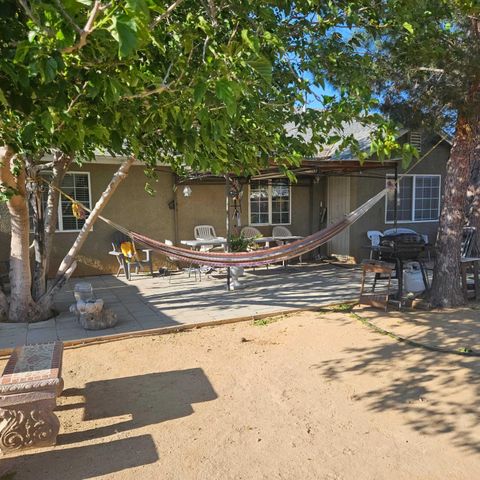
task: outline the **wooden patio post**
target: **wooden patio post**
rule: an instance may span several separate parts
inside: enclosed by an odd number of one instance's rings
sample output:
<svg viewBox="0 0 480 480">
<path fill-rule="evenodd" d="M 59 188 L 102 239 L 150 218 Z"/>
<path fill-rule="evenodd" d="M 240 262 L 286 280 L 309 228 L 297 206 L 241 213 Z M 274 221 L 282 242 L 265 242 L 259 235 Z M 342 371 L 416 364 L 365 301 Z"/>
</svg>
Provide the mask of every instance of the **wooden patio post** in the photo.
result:
<svg viewBox="0 0 480 480">
<path fill-rule="evenodd" d="M 397 206 L 398 200 L 398 165 L 399 164 L 395 163 L 394 182 L 395 182 L 394 197 L 394 225 L 395 231 L 397 230 L 397 226 L 398 218 L 397 219 L 398 213 L 398 204 Z"/>
<path fill-rule="evenodd" d="M 226 232 L 227 238 L 226 249 L 228 253 L 230 250 L 230 219 L 230 180 L 228 172 L 225 176 L 226 184 L 225 182 L 226 212 Z M 230 291 L 231 283 L 231 274 L 230 267 L 227 267 L 227 290 Z"/>
</svg>

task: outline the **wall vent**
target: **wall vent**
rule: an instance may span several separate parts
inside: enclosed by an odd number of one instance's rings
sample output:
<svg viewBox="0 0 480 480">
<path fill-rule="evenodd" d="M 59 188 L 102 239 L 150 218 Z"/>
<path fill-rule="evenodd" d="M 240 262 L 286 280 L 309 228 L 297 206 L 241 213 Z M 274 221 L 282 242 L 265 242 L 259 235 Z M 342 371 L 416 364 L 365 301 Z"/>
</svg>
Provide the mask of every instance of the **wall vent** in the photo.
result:
<svg viewBox="0 0 480 480">
<path fill-rule="evenodd" d="M 422 149 L 422 132 L 418 130 L 411 130 L 409 134 L 409 139 L 408 143 L 409 143 L 416 148 L 420 153 Z"/>
</svg>

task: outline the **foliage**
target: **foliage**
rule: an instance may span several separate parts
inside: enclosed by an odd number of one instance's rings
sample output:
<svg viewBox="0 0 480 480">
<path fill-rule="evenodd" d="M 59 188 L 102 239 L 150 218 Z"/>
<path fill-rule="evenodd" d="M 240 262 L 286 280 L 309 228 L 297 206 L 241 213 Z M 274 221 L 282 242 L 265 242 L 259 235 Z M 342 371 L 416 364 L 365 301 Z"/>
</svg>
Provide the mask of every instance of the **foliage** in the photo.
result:
<svg viewBox="0 0 480 480">
<path fill-rule="evenodd" d="M 250 248 L 255 247 L 255 238 L 257 237 L 252 237 L 248 238 L 241 234 L 239 235 L 233 235 L 229 236 L 228 241 L 229 248 L 231 252 L 246 252 Z"/>
<path fill-rule="evenodd" d="M 453 134 L 457 113 L 461 111 L 468 116 L 476 110 L 471 101 L 471 85 L 480 76 L 480 49 L 478 20 L 480 13 L 480 5 L 476 2 L 466 2 L 454 0 L 420 0 L 413 2 L 401 2 L 389 1 L 380 7 L 370 6 L 358 16 L 363 17 L 359 25 L 370 24 L 373 16 L 377 19 L 381 28 L 367 33 L 363 30 L 363 45 L 372 57 L 375 89 L 381 100 L 381 109 L 395 120 L 412 128 L 422 127 L 439 131 L 446 130 Z"/>
<path fill-rule="evenodd" d="M 379 106 L 373 91 L 372 56 L 361 54 L 358 34 L 351 34 L 351 26 L 364 17 L 353 7 L 360 2 L 337 1 L 315 3 L 309 0 L 259 1 L 244 0 L 194 1 L 128 0 L 120 3 L 103 0 L 0 0 L 0 144 L 15 154 L 11 163 L 13 176 L 20 182 L 40 174 L 42 169 L 53 170 L 52 182 L 59 184 L 73 157 L 79 163 L 93 160 L 98 151 L 142 161 L 150 183 L 146 190 L 153 192 L 157 164 L 168 164 L 178 173 L 208 171 L 216 174 L 231 173 L 249 176 L 274 162 L 291 179 L 290 167 L 298 165 L 302 158 L 318 156 L 318 145 L 338 143 L 363 159 L 372 153 L 381 159 L 400 153 L 407 157 L 413 153 L 396 144 L 395 126 L 374 110 Z M 33 303 L 44 297 L 44 283 L 56 222 L 55 193 L 48 191 L 49 212 L 33 211 L 35 266 L 30 269 L 27 247 L 29 231 L 12 231 L 12 245 L 24 250 L 17 255 L 19 277 L 10 281 L 19 290 L 9 308 L 19 320 L 31 307 L 29 271 L 34 273 Z M 372 138 L 372 152 L 363 152 L 355 139 L 342 133 L 345 123 L 354 119 L 378 127 Z M 11 180 L 8 186 L 2 178 L 0 200 L 13 205 L 12 199 L 23 200 L 16 194 L 30 189 Z M 80 233 L 67 257 L 72 262 L 88 231 Z M 380 27 L 372 15 L 362 29 L 373 33 Z M 67 270 L 59 270 L 55 285 L 64 285 Z M 321 109 L 303 108 L 306 99 L 313 99 Z M 29 198 L 40 205 L 40 193 L 33 188 Z M 327 85 L 333 85 L 339 94 L 328 95 Z M 25 217 L 27 208 L 19 208 L 16 213 Z M 338 33 L 346 27 L 347 35 Z"/>
<path fill-rule="evenodd" d="M 280 317 L 278 316 L 276 317 L 267 317 L 254 320 L 253 325 L 256 326 L 266 326 L 272 323 L 274 323 L 280 320 Z"/>
<path fill-rule="evenodd" d="M 377 143 L 379 151 L 389 154 L 398 147 L 389 141 L 393 126 L 371 111 L 375 105 L 368 76 L 363 75 L 370 67 L 369 59 L 358 56 L 356 42 L 336 34 L 336 27 L 355 18 L 354 11 L 338 14 L 335 3 L 317 9 L 309 2 L 197 2 L 185 0 L 169 11 L 163 3 L 142 0 L 107 3 L 69 0 L 65 2 L 2 2 L 0 13 L 0 141 L 14 147 L 17 152 L 30 155 L 48 153 L 55 149 L 75 154 L 78 161 L 91 160 L 97 148 L 118 155 L 134 155 L 151 166 L 165 161 L 180 171 L 189 168 L 219 172 L 251 173 L 268 164 L 271 155 L 282 168 L 297 164 L 302 157 L 317 155 L 316 145 L 336 141 L 342 123 L 353 118 L 380 124 Z M 324 109 L 302 111 L 300 107 L 305 98 L 314 95 L 324 105 Z M 318 94 L 328 81 L 340 91 L 339 97 Z M 290 136 L 284 125 L 297 125 L 301 136 Z M 344 138 L 342 146 L 359 150 L 354 138 Z M 313 134 L 308 142 L 303 136 L 308 132 Z"/>
</svg>

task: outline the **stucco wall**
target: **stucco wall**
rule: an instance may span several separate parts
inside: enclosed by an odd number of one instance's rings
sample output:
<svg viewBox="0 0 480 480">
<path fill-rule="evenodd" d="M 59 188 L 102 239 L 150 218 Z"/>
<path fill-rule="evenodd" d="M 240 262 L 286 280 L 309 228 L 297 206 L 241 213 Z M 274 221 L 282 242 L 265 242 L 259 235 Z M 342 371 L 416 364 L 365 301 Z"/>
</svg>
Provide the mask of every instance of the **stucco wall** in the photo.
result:
<svg viewBox="0 0 480 480">
<path fill-rule="evenodd" d="M 160 173 L 158 183 L 154 184 L 157 191 L 155 196 L 149 196 L 144 189 L 146 179 L 141 166 L 133 166 L 127 178 L 122 182 L 104 210 L 103 215 L 117 223 L 152 237 L 162 239 L 174 237 L 174 212 L 168 208 L 168 202 L 173 199 L 173 175 L 169 173 Z M 116 258 L 107 254 L 112 249 L 111 241 L 114 230 L 102 221 L 98 220 L 82 249 L 78 258 L 78 266 L 74 275 L 78 276 L 116 272 L 118 267 Z M 80 168 L 76 167 L 71 170 L 90 172 L 91 191 L 92 203 L 96 202 L 117 169 L 117 165 L 95 164 L 90 164 Z M 77 232 L 56 232 L 50 274 L 54 274 L 61 260 L 72 244 L 77 236 Z M 3 206 L 0 215 L 0 259 L 8 259 L 9 251 L 8 220 L 8 214 L 4 216 L 4 207 Z"/>
<path fill-rule="evenodd" d="M 225 205 L 225 187 L 223 183 L 189 183 L 192 193 L 190 197 L 183 196 L 183 184 L 174 192 L 174 175 L 168 172 L 160 172 L 155 187 L 157 193 L 152 197 L 143 190 L 146 179 L 141 166 L 133 166 L 127 178 L 120 185 L 102 214 L 117 223 L 156 239 L 161 240 L 170 239 L 178 244 L 180 240 L 192 239 L 194 226 L 201 224 L 213 225 L 218 235 L 226 236 Z M 111 249 L 111 240 L 115 230 L 99 219 L 81 250 L 75 275 L 80 276 L 116 272 L 118 266 L 115 258 L 107 254 Z M 298 183 L 291 186 L 291 201 L 292 209 L 290 230 L 297 235 L 307 235 L 318 228 L 318 216 L 319 198 L 324 194 L 320 184 L 316 184 L 312 191 L 310 179 L 300 179 Z M 101 164 L 90 164 L 80 168 L 75 168 L 71 170 L 90 172 L 91 194 L 93 204 L 98 199 L 116 170 L 117 165 Z M 76 238 L 77 232 L 56 232 L 50 275 L 54 274 L 61 260 Z M 0 206 L 0 259 L 7 259 L 9 254 L 9 219 L 5 206 Z M 242 226 L 248 225 L 248 186 L 245 185 L 242 203 Z M 257 227 L 267 236 L 271 235 L 272 226 Z M 162 264 L 161 256 L 153 254 L 156 265 Z M 170 209 L 168 203 L 176 199 L 176 210 Z"/>
<path fill-rule="evenodd" d="M 363 217 L 354 224 L 350 229 L 350 252 L 358 261 L 369 256 L 369 250 L 364 247 L 370 243 L 365 234 L 369 230 L 378 230 L 383 231 L 393 227 L 393 224 L 385 222 L 385 200 L 381 200 Z M 442 196 L 443 194 L 443 185 L 446 163 L 449 156 L 449 149 L 446 143 L 440 145 L 431 153 L 420 162 L 410 173 L 415 174 L 439 174 L 442 176 L 441 180 Z M 352 179 L 351 186 L 351 208 L 352 210 L 363 203 L 385 187 L 385 181 L 382 179 L 361 178 L 359 179 Z M 431 243 L 435 241 L 438 224 L 438 222 L 421 222 L 403 223 L 398 224 L 399 227 L 410 228 L 422 234 L 427 234 Z M 432 144 L 424 145 L 424 152 L 428 151 Z M 391 170 L 387 171 L 386 170 L 381 173 L 393 173 Z"/>
<path fill-rule="evenodd" d="M 102 214 L 115 222 L 159 240 L 170 239 L 177 243 L 181 240 L 193 238 L 194 225 L 205 224 L 213 225 L 218 235 L 226 236 L 225 209 L 225 187 L 223 183 L 191 183 L 192 195 L 184 198 L 182 185 L 174 192 L 174 175 L 167 171 L 160 172 L 155 187 L 157 192 L 152 198 L 144 190 L 145 178 L 142 166 L 133 166 L 127 179 L 121 184 Z M 317 183 L 310 178 L 301 179 L 291 187 L 291 224 L 287 227 L 296 235 L 307 235 L 324 227 L 320 222 L 320 207 L 326 204 L 326 178 L 322 177 Z M 112 229 L 102 221 L 98 221 L 80 253 L 76 276 L 115 272 L 117 268 L 116 259 L 107 253 L 111 248 Z M 385 223 L 385 202 L 381 201 L 362 218 L 350 228 L 350 252 L 358 261 L 368 256 L 368 249 L 362 248 L 369 243 L 365 233 L 369 230 L 384 230 L 393 226 Z M 117 165 L 99 164 L 90 164 L 73 170 L 90 172 L 92 201 L 97 200 L 117 169 Z M 384 179 L 351 178 L 351 211 L 385 187 Z M 412 173 L 421 174 L 439 173 L 444 178 L 449 149 L 445 143 L 438 147 L 415 168 Z M 76 233 L 58 232 L 56 236 L 51 269 L 52 274 L 76 237 Z M 9 224 L 8 213 L 4 205 L 0 205 L 0 260 L 7 260 L 9 253 Z M 437 222 L 415 222 L 400 225 L 428 235 L 432 242 L 436 239 Z M 248 186 L 245 185 L 242 203 L 242 226 L 248 225 Z M 258 229 L 266 236 L 271 235 L 272 226 L 262 226 Z M 177 210 L 169 208 L 168 203 L 176 199 Z M 154 253 L 155 264 L 159 265 L 163 260 Z M 324 246 L 320 251 L 323 255 L 326 251 Z M 377 174 L 387 172 L 376 170 Z M 425 145 L 426 152 L 430 145 Z"/>
<path fill-rule="evenodd" d="M 192 239 L 194 226 L 204 224 L 213 225 L 218 236 L 226 236 L 226 218 L 225 187 L 224 183 L 189 183 L 192 192 L 190 197 L 184 197 L 182 193 L 183 186 L 179 186 L 177 193 L 177 202 L 178 240 Z M 291 186 L 291 224 L 286 226 L 296 235 L 308 235 L 312 230 L 312 207 L 310 180 L 302 179 L 297 183 Z M 242 226 L 249 225 L 248 192 L 248 185 L 244 185 L 244 192 L 241 204 L 241 218 Z M 272 225 L 266 226 L 255 226 L 266 236 L 270 236 L 272 232 Z"/>
</svg>

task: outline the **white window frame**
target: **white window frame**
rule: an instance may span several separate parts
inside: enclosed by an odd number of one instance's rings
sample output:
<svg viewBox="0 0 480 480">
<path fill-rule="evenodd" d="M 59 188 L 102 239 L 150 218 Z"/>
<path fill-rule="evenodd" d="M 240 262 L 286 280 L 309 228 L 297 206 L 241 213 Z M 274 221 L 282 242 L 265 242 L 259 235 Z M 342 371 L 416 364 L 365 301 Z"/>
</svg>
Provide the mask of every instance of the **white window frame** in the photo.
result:
<svg viewBox="0 0 480 480">
<path fill-rule="evenodd" d="M 415 220 L 416 187 L 416 177 L 439 177 L 439 196 L 437 212 L 437 216 L 440 217 L 440 207 L 442 196 L 442 189 L 441 174 L 407 174 L 401 176 L 406 177 L 413 177 L 412 190 L 412 203 L 411 220 L 397 220 L 397 224 L 420 223 L 435 223 L 439 221 L 439 218 L 432 220 Z M 393 224 L 396 222 L 392 220 L 387 220 L 388 208 L 388 198 L 386 194 L 385 199 L 385 224 Z M 386 174 L 386 182 L 390 179 L 394 178 L 394 175 L 390 174 Z M 400 184 L 400 190 L 401 188 L 401 182 Z"/>
<path fill-rule="evenodd" d="M 272 179 L 264 180 L 260 179 L 259 181 L 268 181 L 268 223 L 252 223 L 251 218 L 251 205 L 250 201 L 251 191 L 251 183 L 249 183 L 248 196 L 248 215 L 249 225 L 256 226 L 286 225 L 291 225 L 292 221 L 292 193 L 291 184 L 288 180 L 289 198 L 289 223 L 272 223 L 272 181 L 277 179 Z"/>
<path fill-rule="evenodd" d="M 57 226 L 56 233 L 77 233 L 81 231 L 81 229 L 69 230 L 63 230 L 63 220 L 61 200 L 62 198 L 62 194 L 60 194 L 60 198 L 58 204 L 57 222 Z M 91 181 L 91 177 L 90 172 L 82 171 L 67 171 L 65 175 L 76 174 L 87 175 L 88 184 L 89 202 L 90 208 L 92 208 L 92 198 Z"/>
</svg>

